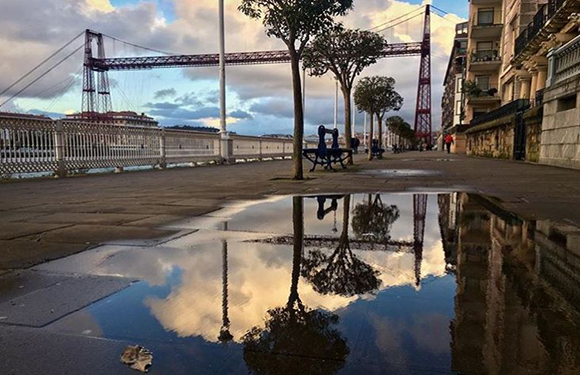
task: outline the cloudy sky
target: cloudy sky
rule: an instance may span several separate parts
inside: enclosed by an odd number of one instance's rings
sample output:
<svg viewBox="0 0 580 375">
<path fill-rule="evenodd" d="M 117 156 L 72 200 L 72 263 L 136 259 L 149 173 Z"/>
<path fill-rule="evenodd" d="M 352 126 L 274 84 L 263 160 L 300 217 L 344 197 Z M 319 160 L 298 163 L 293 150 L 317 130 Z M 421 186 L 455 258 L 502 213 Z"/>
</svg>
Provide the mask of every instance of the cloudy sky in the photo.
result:
<svg viewBox="0 0 580 375">
<path fill-rule="evenodd" d="M 217 0 L 2 0 L 0 18 L 0 93 L 6 88 L 60 47 L 87 28 L 139 45 L 180 54 L 217 53 Z M 191 68 L 109 73 L 114 109 L 144 112 L 156 118 L 163 125 L 181 124 L 214 126 L 218 125 L 217 68 Z M 289 65 L 232 67 L 228 69 L 228 96 L 229 130 L 243 134 L 292 133 L 292 103 Z M 0 104 L 19 91 L 28 83 L 70 54 L 69 58 L 13 100 L 1 107 L 0 111 L 18 111 L 56 116 L 81 110 L 82 50 L 74 51 L 83 44 L 80 37 L 21 83 L 0 97 Z M 433 0 L 432 4 L 450 14 L 432 17 L 434 127 L 439 128 L 442 83 L 454 34 L 454 24 L 467 18 L 468 0 Z M 232 52 L 277 49 L 285 48 L 281 42 L 266 36 L 260 23 L 247 18 L 237 10 L 240 0 L 226 0 L 227 51 Z M 355 9 L 340 21 L 353 28 L 369 29 L 421 7 L 423 0 L 355 0 Z M 388 75 L 397 79 L 397 89 L 406 100 L 399 114 L 412 124 L 419 65 L 418 56 L 383 60 L 365 71 L 363 75 Z M 334 84 L 331 76 L 307 79 L 306 131 L 313 134 L 316 125 L 333 123 Z M 382 33 L 390 42 L 420 41 L 422 17 L 417 18 Z M 105 45 L 108 56 L 131 56 L 155 54 L 107 38 Z M 358 115 L 357 124 L 362 128 L 362 115 Z M 341 103 L 339 118 L 343 116 Z"/>
</svg>

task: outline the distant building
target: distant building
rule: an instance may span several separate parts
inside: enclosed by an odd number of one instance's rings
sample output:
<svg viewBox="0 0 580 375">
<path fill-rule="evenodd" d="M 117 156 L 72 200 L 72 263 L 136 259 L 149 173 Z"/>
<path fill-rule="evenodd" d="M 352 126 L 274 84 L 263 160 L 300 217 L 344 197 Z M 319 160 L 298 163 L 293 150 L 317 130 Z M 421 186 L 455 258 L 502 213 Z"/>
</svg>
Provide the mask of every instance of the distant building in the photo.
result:
<svg viewBox="0 0 580 375">
<path fill-rule="evenodd" d="M 457 125 L 461 125 L 464 114 L 463 95 L 462 91 L 465 74 L 467 50 L 468 32 L 468 22 L 456 24 L 456 33 L 453 47 L 444 81 L 444 93 L 441 104 L 442 108 L 442 122 L 441 127 L 445 132 Z"/>
<path fill-rule="evenodd" d="M 293 137 L 292 135 L 284 134 L 264 134 L 263 137 L 275 138 L 286 139 L 292 139 Z"/>
<path fill-rule="evenodd" d="M 66 115 L 65 119 L 68 120 L 85 121 L 89 120 L 94 123 L 112 124 L 116 125 L 133 126 L 158 127 L 158 122 L 151 117 L 148 116 L 143 113 L 139 114 L 131 111 L 124 111 L 116 112 L 112 111 L 107 113 L 99 114 L 95 117 L 85 113 L 78 113 Z"/>
<path fill-rule="evenodd" d="M 182 130 L 189 131 L 205 132 L 210 133 L 219 133 L 220 131 L 219 129 L 212 127 L 200 126 L 180 125 L 176 125 L 174 126 L 166 127 L 166 129 Z"/>
<path fill-rule="evenodd" d="M 51 120 L 51 118 L 44 115 L 24 114 L 20 113 L 4 112 L 0 112 L 0 117 L 4 119 L 18 119 L 39 120 Z"/>
</svg>

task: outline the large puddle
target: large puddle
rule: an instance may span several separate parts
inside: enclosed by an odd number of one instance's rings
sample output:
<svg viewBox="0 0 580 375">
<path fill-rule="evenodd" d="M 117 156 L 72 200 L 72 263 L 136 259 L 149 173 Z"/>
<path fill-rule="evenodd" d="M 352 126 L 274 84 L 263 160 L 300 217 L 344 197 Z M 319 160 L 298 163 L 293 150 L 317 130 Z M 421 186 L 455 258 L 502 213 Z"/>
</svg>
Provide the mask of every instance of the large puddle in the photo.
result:
<svg viewBox="0 0 580 375">
<path fill-rule="evenodd" d="M 125 340 L 146 346 L 154 351 L 152 373 L 358 374 L 363 373 L 407 374 L 412 373 L 568 374 L 580 372 L 580 231 L 576 228 L 553 225 L 549 222 L 526 222 L 493 206 L 486 198 L 462 193 L 445 194 L 367 194 L 309 197 L 277 197 L 233 206 L 172 227 L 199 230 L 156 247 L 107 246 L 39 266 L 36 270 L 57 273 L 121 276 L 137 280 L 129 287 L 42 328 L 67 333 Z"/>
</svg>

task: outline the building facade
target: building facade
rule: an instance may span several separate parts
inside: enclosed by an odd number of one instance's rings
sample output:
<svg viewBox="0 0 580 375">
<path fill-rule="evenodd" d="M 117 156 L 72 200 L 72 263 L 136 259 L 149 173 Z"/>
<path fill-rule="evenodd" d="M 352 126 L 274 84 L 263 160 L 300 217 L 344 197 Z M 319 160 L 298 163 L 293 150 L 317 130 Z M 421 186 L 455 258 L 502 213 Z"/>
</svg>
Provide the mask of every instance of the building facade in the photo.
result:
<svg viewBox="0 0 580 375">
<path fill-rule="evenodd" d="M 466 66 L 468 31 L 468 22 L 456 24 L 456 30 L 453 47 L 451 53 L 444 81 L 444 94 L 441 102 L 442 112 L 442 117 L 441 130 L 437 136 L 436 142 L 439 150 L 443 150 L 443 145 L 445 136 L 450 133 L 455 135 L 457 141 L 452 145 L 454 153 L 459 149 L 458 145 L 462 143 L 464 145 L 464 139 L 457 139 L 461 133 L 456 131 L 463 125 L 465 114 L 463 84 L 465 80 Z M 462 151 L 464 152 L 464 146 Z"/>
<path fill-rule="evenodd" d="M 466 102 L 465 119 L 466 123 L 479 116 L 499 107 L 501 103 L 501 99 L 498 93 L 502 51 L 501 42 L 503 27 L 503 0 L 471 0 L 470 5 L 469 31 L 467 47 L 468 51 L 466 78 L 464 85 L 465 98 Z"/>
<path fill-rule="evenodd" d="M 465 127 L 455 139 L 465 139 L 466 153 L 472 155 L 521 160 L 568 167 L 580 168 L 580 38 L 580 0 L 470 0 L 470 11 L 467 60 L 464 87 Z"/>
<path fill-rule="evenodd" d="M 456 24 L 456 33 L 454 43 L 444 81 L 444 92 L 441 104 L 442 110 L 442 127 L 443 131 L 448 131 L 454 126 L 462 124 L 464 116 L 463 97 L 462 88 L 463 90 L 463 82 L 465 78 L 465 68 L 467 48 L 468 26 L 468 22 Z"/>
</svg>

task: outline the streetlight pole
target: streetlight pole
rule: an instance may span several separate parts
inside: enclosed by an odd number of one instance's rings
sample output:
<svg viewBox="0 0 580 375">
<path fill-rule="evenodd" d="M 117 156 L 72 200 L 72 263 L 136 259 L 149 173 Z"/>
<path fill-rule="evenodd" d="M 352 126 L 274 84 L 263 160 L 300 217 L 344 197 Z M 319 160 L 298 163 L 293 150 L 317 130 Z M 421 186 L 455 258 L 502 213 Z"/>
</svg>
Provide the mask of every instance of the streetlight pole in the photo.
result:
<svg viewBox="0 0 580 375">
<path fill-rule="evenodd" d="M 334 113 L 334 129 L 337 129 L 338 121 L 338 80 L 336 80 L 335 85 L 335 94 Z"/>
<path fill-rule="evenodd" d="M 353 115 L 352 122 L 352 137 L 350 138 L 355 138 L 356 136 L 356 119 L 357 111 L 356 106 L 354 103 L 354 99 L 351 101 L 353 102 L 352 107 L 351 105 Z"/>
<path fill-rule="evenodd" d="M 363 140 L 365 148 L 367 145 L 367 113 L 365 110 L 364 115 L 364 119 L 363 136 L 364 140 Z"/>
<path fill-rule="evenodd" d="M 221 157 L 222 161 L 227 162 L 229 158 L 229 142 L 227 128 L 226 97 L 226 81 L 225 46 L 225 19 L 224 0 L 219 0 L 218 6 L 219 20 L 219 69 L 220 103 L 220 129 Z"/>
<path fill-rule="evenodd" d="M 306 69 L 303 65 L 302 85 L 303 83 L 302 92 L 302 100 L 303 114 L 304 119 L 305 117 L 305 110 L 306 92 Z"/>
</svg>

